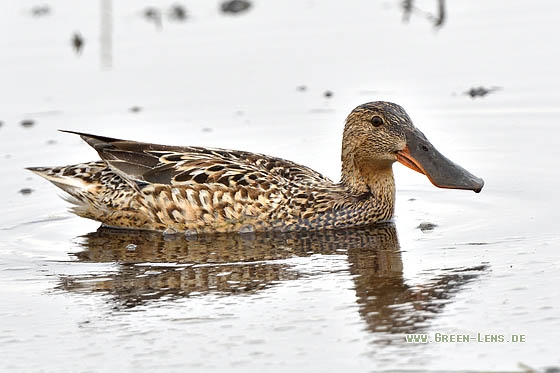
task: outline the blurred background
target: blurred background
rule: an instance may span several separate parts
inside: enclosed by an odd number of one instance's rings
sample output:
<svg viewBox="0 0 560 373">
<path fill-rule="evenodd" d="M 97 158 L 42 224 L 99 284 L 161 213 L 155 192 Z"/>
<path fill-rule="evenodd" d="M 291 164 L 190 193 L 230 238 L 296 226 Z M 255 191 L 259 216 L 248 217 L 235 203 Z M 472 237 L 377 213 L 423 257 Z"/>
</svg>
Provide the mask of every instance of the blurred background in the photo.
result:
<svg viewBox="0 0 560 373">
<path fill-rule="evenodd" d="M 557 142 L 560 95 L 559 11 L 557 1 L 406 0 L 162 1 L 115 0 L 65 1 L 10 0 L 0 3 L 0 166 L 5 175 L 0 182 L 0 348 L 6 352 L 0 364 L 5 369 L 27 371 L 102 371 L 110 369 L 217 370 L 330 370 L 377 371 L 408 368 L 415 371 L 458 370 L 557 371 L 560 361 L 551 343 L 560 329 L 558 281 L 559 260 Z M 281 255 L 268 264 L 264 290 L 241 296 L 230 289 L 217 295 L 208 286 L 176 290 L 171 284 L 129 281 L 159 274 L 149 263 L 175 260 L 147 254 L 141 273 L 123 264 L 123 253 L 105 258 L 95 250 L 126 247 L 126 239 L 95 233 L 99 224 L 72 216 L 53 186 L 29 173 L 23 167 L 64 165 L 97 159 L 97 154 L 76 136 L 58 132 L 57 128 L 163 144 L 209 146 L 260 152 L 300 162 L 338 181 L 340 170 L 340 143 L 345 117 L 357 105 L 378 99 L 402 104 L 414 122 L 445 155 L 487 181 L 482 194 L 436 190 L 425 177 L 395 165 L 397 192 L 396 237 L 385 250 L 398 251 L 398 282 L 377 289 L 371 273 L 352 270 L 368 260 L 338 254 L 352 248 L 321 252 L 323 245 L 309 249 L 309 254 Z M 403 332 L 527 334 L 526 344 L 404 344 Z M 143 237 L 161 252 L 170 249 L 169 244 Z M 197 262 L 195 257 L 178 255 L 186 266 Z M 381 317 L 381 308 L 404 310 Z M 228 276 L 215 267 L 211 279 Z M 371 300 L 389 293 L 380 306 Z M 247 283 L 262 278 L 257 275 L 246 277 Z"/>
</svg>

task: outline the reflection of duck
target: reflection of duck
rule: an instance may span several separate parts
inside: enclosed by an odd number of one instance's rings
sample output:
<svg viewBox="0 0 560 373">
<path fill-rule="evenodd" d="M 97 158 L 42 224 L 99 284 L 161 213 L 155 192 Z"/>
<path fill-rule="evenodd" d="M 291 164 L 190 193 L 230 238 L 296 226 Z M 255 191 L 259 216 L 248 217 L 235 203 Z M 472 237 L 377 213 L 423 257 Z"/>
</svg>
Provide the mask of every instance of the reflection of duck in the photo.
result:
<svg viewBox="0 0 560 373">
<path fill-rule="evenodd" d="M 271 286 L 275 281 L 296 279 L 303 274 L 293 271 L 286 259 L 315 255 L 349 254 L 359 262 L 361 257 L 367 258 L 368 264 L 375 263 L 375 267 L 361 266 L 384 276 L 401 275 L 402 265 L 396 231 L 392 222 L 361 229 L 331 230 L 307 232 L 202 235 L 186 238 L 182 235 L 166 236 L 153 232 L 138 232 L 118 229 L 102 228 L 83 237 L 82 246 L 86 249 L 73 255 L 81 262 L 116 262 L 120 264 L 118 274 L 104 275 L 97 280 L 95 276 L 67 277 L 63 279 L 63 288 L 75 291 L 108 291 L 125 303 L 129 305 L 164 296 L 187 296 L 194 292 L 232 294 L 240 292 L 250 292 Z"/>
<path fill-rule="evenodd" d="M 359 312 L 372 332 L 386 332 L 394 334 L 403 333 L 417 333 L 427 326 L 427 322 L 443 311 L 444 307 L 452 301 L 452 297 L 466 284 L 473 281 L 486 271 L 487 267 L 483 265 L 469 268 L 448 269 L 419 285 L 409 285 L 402 277 L 402 273 L 389 276 L 367 268 L 375 265 L 364 256 L 359 266 L 350 256 L 351 267 L 350 272 L 355 275 L 356 291 L 360 307 Z M 391 342 L 391 338 L 380 342 Z"/>
<path fill-rule="evenodd" d="M 327 229 L 361 226 L 388 220 L 393 216 L 395 192 L 392 165 L 396 160 L 425 175 L 438 187 L 480 191 L 484 182 L 441 155 L 412 123 L 405 111 L 398 105 L 385 102 L 374 102 L 359 106 L 348 116 L 344 130 L 342 150 L 342 180 L 338 184 L 308 168 L 282 159 L 246 152 L 207 148 L 167 146 L 121 140 L 85 134 L 80 134 L 85 141 L 97 150 L 103 161 L 55 168 L 29 168 L 69 193 L 76 206 L 72 209 L 78 215 L 100 221 L 110 226 L 140 229 L 207 232 L 256 231 L 276 230 L 283 231 Z"/>
<path fill-rule="evenodd" d="M 386 223 L 360 229 L 331 230 L 311 232 L 265 233 L 234 235 L 203 235 L 186 239 L 183 235 L 167 236 L 150 232 L 135 232 L 102 228 L 83 237 L 84 251 L 74 254 L 80 262 L 119 262 L 118 272 L 98 275 L 68 276 L 61 278 L 59 288 L 67 291 L 84 293 L 103 292 L 111 294 L 117 307 L 134 307 L 153 301 L 214 293 L 224 295 L 259 292 L 283 281 L 291 281 L 317 272 L 307 273 L 305 267 L 297 268 L 286 258 L 346 254 L 349 262 L 349 270 L 353 278 L 361 315 L 370 330 L 394 333 L 413 332 L 438 313 L 463 284 L 477 277 L 477 272 L 449 270 L 425 283 L 415 286 L 409 286 L 403 278 L 401 254 L 394 224 Z"/>
</svg>

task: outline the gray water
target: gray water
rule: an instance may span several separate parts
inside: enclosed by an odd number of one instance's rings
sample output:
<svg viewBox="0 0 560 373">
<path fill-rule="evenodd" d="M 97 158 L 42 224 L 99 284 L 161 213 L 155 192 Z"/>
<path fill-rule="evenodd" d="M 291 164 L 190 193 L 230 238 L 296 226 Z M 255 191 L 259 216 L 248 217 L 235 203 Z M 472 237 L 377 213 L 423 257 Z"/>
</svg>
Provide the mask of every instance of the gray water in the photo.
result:
<svg viewBox="0 0 560 373">
<path fill-rule="evenodd" d="M 447 1 L 443 20 L 434 1 L 417 1 L 407 23 L 399 1 L 257 1 L 246 13 L 224 16 L 216 3 L 201 0 L 185 3 L 189 15 L 185 23 L 169 20 L 167 2 L 113 1 L 111 18 L 101 16 L 109 1 L 79 3 L 62 0 L 50 3 L 49 15 L 32 16 L 33 1 L 6 2 L 0 5 L 0 83 L 0 166 L 4 175 L 0 183 L 0 369 L 7 371 L 275 371 L 528 371 L 560 366 L 556 339 L 560 330 L 559 178 L 557 169 L 560 99 L 558 3 L 550 2 Z M 67 129 L 158 143 L 223 147 L 272 154 L 304 164 L 336 180 L 339 176 L 340 142 L 344 118 L 356 105 L 378 99 L 399 103 L 442 153 L 487 181 L 482 193 L 436 189 L 425 177 L 396 164 L 397 212 L 393 223 L 367 229 L 297 235 L 248 235 L 187 238 L 100 229 L 98 223 L 73 216 L 54 186 L 22 169 L 28 166 L 61 165 L 97 159 L 95 152 L 75 136 L 55 131 Z M 407 333 L 488 335 L 525 335 L 525 342 L 405 343 Z M 163 8 L 161 27 L 142 16 L 148 4 Z M 80 55 L 72 49 L 71 35 L 78 30 L 85 40 Z M 474 99 L 465 92 L 478 87 L 501 88 Z"/>
</svg>

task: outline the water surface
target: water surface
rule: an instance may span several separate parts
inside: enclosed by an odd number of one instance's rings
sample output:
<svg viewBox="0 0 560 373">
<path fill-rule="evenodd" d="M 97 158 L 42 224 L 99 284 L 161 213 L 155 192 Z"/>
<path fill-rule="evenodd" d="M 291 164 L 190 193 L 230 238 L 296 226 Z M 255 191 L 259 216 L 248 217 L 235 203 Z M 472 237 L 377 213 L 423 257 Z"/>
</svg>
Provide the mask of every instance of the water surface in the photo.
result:
<svg viewBox="0 0 560 373">
<path fill-rule="evenodd" d="M 49 15 L 32 16 L 33 1 L 10 2 L 0 6 L 1 48 L 0 166 L 4 176 L 0 182 L 0 369 L 14 371 L 277 371 L 379 371 L 399 369 L 418 371 L 527 371 L 527 366 L 538 371 L 560 365 L 555 341 L 560 327 L 559 182 L 556 168 L 560 154 L 557 145 L 560 90 L 557 2 L 447 2 L 443 19 L 435 1 L 416 1 L 408 16 L 397 1 L 256 2 L 245 14 L 222 16 L 217 3 L 190 1 L 186 22 L 169 20 L 167 2 L 151 2 L 164 10 L 161 27 L 141 16 L 148 5 L 129 0 L 112 3 L 112 29 L 101 16 L 101 3 L 52 2 Z M 54 186 L 22 169 L 28 166 L 60 165 L 96 159 L 96 153 L 75 136 L 55 131 L 60 128 L 159 143 L 222 147 L 266 153 L 305 164 L 336 180 L 339 176 L 341 136 L 344 118 L 354 106 L 372 100 L 389 100 L 404 105 L 414 122 L 442 153 L 487 181 L 482 193 L 436 189 L 422 176 L 396 164 L 397 212 L 393 223 L 365 229 L 285 235 L 244 235 L 186 238 L 100 229 L 97 223 L 72 216 Z M 406 333 L 487 334 L 525 334 L 525 343 L 405 343 Z M 477 87 L 501 87 L 485 96 L 472 98 L 464 92 Z M 85 38 L 80 55 L 71 48 L 75 31 Z"/>
</svg>

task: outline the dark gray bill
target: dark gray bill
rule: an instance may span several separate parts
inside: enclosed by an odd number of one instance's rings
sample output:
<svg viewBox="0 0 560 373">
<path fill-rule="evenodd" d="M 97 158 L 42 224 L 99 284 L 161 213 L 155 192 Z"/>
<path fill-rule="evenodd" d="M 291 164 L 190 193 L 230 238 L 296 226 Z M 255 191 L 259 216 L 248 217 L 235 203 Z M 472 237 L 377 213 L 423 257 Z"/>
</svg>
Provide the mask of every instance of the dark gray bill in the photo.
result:
<svg viewBox="0 0 560 373">
<path fill-rule="evenodd" d="M 445 157 L 430 143 L 422 132 L 416 129 L 406 129 L 407 148 L 397 153 L 397 160 L 404 165 L 416 171 L 426 175 L 435 186 L 442 188 L 472 190 L 477 193 L 482 190 L 484 183 L 483 179 L 477 177 Z"/>
</svg>

